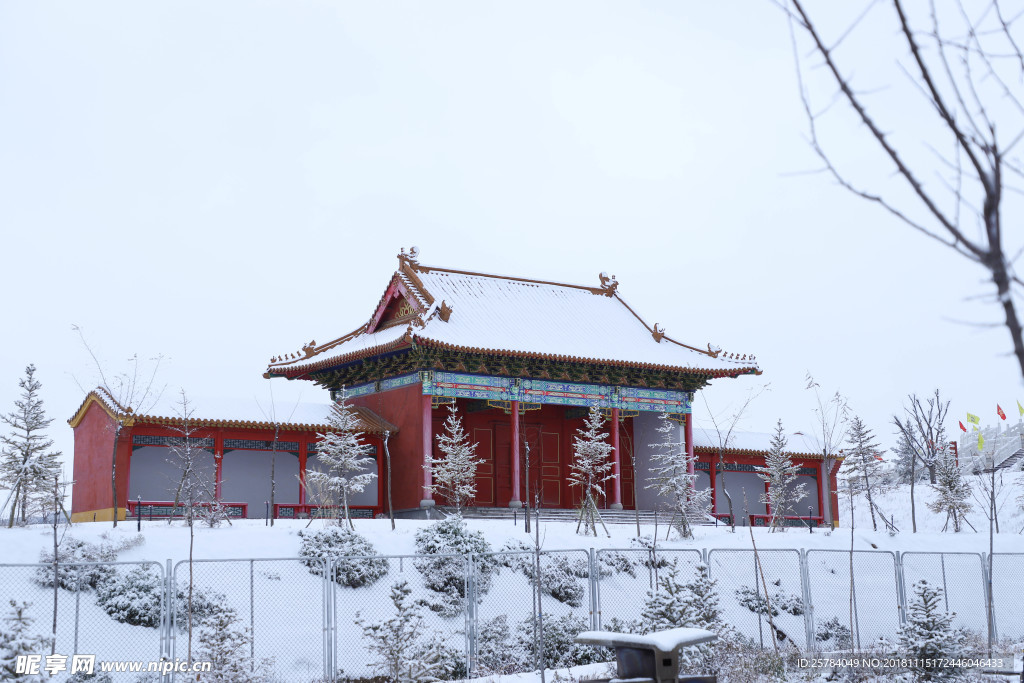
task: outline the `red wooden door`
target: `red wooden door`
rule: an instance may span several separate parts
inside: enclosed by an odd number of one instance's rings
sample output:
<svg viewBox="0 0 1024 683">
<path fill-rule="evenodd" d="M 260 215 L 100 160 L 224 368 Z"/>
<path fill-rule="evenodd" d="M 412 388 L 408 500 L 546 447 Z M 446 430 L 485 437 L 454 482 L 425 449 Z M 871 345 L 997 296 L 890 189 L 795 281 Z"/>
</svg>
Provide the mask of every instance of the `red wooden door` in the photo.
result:
<svg viewBox="0 0 1024 683">
<path fill-rule="evenodd" d="M 475 505 L 480 506 L 492 506 L 496 505 L 495 488 L 495 474 L 496 470 L 493 445 L 493 434 L 491 429 L 474 428 L 472 437 L 477 446 L 476 452 L 479 459 L 476 475 L 477 491 Z"/>
<path fill-rule="evenodd" d="M 508 423 L 496 422 L 493 426 L 493 446 L 495 486 L 495 504 L 499 507 L 507 507 L 511 499 L 512 488 L 511 483 L 511 446 L 510 439 L 511 427 Z"/>
</svg>

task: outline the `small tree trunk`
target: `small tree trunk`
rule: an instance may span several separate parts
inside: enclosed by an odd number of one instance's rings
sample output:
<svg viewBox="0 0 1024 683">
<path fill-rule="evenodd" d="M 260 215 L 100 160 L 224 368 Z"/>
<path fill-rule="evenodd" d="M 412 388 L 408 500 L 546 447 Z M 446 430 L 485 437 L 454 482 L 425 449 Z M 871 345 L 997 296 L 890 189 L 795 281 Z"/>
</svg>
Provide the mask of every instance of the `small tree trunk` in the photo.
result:
<svg viewBox="0 0 1024 683">
<path fill-rule="evenodd" d="M 271 470 L 270 476 L 271 478 L 270 507 L 270 518 L 269 523 L 272 528 L 274 525 L 274 516 L 273 514 L 275 503 L 276 484 L 275 473 L 276 455 L 277 451 L 280 426 L 275 421 L 274 441 L 272 447 Z"/>
<path fill-rule="evenodd" d="M 916 467 L 916 456 L 911 458 L 911 470 L 910 493 L 912 528 L 912 533 L 917 533 L 916 522 L 915 499 Z"/>
<path fill-rule="evenodd" d="M 388 446 L 388 442 L 390 431 L 385 431 L 384 436 L 384 449 L 386 461 L 387 473 L 387 487 L 388 511 L 392 530 L 394 531 L 396 527 L 392 501 L 392 483 L 391 460 Z"/>
<path fill-rule="evenodd" d="M 116 487 L 116 460 L 119 437 L 122 427 L 122 423 L 118 421 L 115 428 L 113 441 L 112 458 L 111 478 L 112 490 L 113 518 L 113 526 L 116 527 L 118 520 L 118 503 Z"/>
<path fill-rule="evenodd" d="M 866 468 L 865 467 L 864 478 L 866 495 L 872 520 L 873 530 L 877 532 L 877 526 L 875 512 L 873 503 L 870 483 Z"/>
<path fill-rule="evenodd" d="M 12 528 L 16 517 L 16 513 L 22 485 L 20 478 L 14 492 L 13 499 L 11 503 L 11 508 L 8 526 L 8 528 Z"/>
<path fill-rule="evenodd" d="M 51 655 L 55 653 L 58 606 L 58 590 L 59 586 L 58 575 L 58 548 L 57 525 L 59 513 L 59 478 L 55 476 L 54 481 L 53 545 L 53 555 L 54 559 L 53 564 L 54 591 L 53 600 L 53 617 L 51 647 Z M 76 585 L 76 591 L 81 587 Z M 76 581 L 80 580 L 76 575 Z"/>
</svg>

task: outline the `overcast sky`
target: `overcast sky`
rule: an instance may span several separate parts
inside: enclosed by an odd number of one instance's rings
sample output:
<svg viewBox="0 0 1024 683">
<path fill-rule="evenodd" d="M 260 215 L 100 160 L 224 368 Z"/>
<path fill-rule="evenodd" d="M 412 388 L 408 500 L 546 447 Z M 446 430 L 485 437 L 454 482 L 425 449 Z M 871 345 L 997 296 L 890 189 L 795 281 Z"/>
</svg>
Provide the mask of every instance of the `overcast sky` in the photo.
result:
<svg viewBox="0 0 1024 683">
<path fill-rule="evenodd" d="M 203 396 L 269 401 L 269 383 L 261 377 L 270 356 L 342 335 L 367 320 L 395 268 L 398 248 L 417 245 L 426 264 L 596 285 L 601 270 L 617 275 L 622 296 L 644 317 L 684 343 L 756 354 L 764 375 L 715 382 L 695 404 L 698 421 L 733 411 L 748 389 L 771 383 L 746 414 L 742 427 L 767 432 L 780 417 L 789 430 L 812 429 L 814 396 L 803 388 L 809 370 L 828 394 L 839 389 L 887 447 L 895 443 L 890 422 L 908 393 L 940 389 L 952 402 L 950 434 L 967 409 L 993 423 L 997 402 L 1015 419 L 1024 391 L 1006 330 L 956 323 L 1000 321 L 982 271 L 811 171 L 819 166 L 808 146 L 785 17 L 769 2 L 306 2 L 0 2 L 0 278 L 4 299 L 0 410 L 10 410 L 24 366 L 35 362 L 58 447 L 72 452 L 71 416 L 97 375 L 71 325 L 80 325 L 108 372 L 124 371 L 130 356 L 164 357 L 157 384 Z M 902 189 L 852 120 L 838 110 L 828 142 L 847 167 L 900 196 Z M 843 57 L 892 67 L 883 48 L 893 31 L 883 7 Z M 886 129 L 914 133 L 921 124 L 907 113 L 918 95 L 898 80 L 872 96 L 892 114 Z M 321 397 L 313 384 L 274 381 L 276 403 Z M 825 105 L 831 92 L 809 74 Z M 1020 236 L 1006 216 L 1011 246 Z"/>
</svg>

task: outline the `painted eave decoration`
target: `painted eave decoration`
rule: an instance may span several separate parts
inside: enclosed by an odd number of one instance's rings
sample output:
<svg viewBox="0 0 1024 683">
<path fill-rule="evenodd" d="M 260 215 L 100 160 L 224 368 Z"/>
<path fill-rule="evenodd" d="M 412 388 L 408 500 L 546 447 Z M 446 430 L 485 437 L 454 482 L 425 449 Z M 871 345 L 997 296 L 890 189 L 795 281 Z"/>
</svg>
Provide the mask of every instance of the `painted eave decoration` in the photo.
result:
<svg viewBox="0 0 1024 683">
<path fill-rule="evenodd" d="M 709 343 L 704 349 L 672 339 L 661 325 L 646 323 L 620 295 L 616 278 L 601 272 L 598 286 L 577 285 L 449 269 L 419 264 L 416 247 L 398 254 L 399 266 L 369 320 L 352 332 L 324 344 L 307 343 L 298 352 L 273 356 L 264 376 L 307 377 L 313 373 L 374 356 L 417 346 L 497 356 L 523 357 L 579 363 L 593 363 L 682 373 L 709 378 L 762 374 L 754 355 L 725 353 Z"/>
<path fill-rule="evenodd" d="M 261 411 L 256 404 L 247 407 L 244 401 L 221 401 L 215 406 L 204 408 L 204 402 L 200 400 L 194 403 L 196 411 L 189 421 L 192 426 L 199 428 L 272 429 L 276 426 L 283 430 L 324 432 L 329 429 L 327 419 L 332 408 L 331 402 L 303 403 L 288 406 L 283 410 L 290 415 L 276 422 L 265 417 L 253 417 Z M 161 400 L 143 412 L 135 413 L 125 408 L 104 389 L 99 387 L 89 392 L 72 418 L 67 421 L 73 429 L 82 421 L 91 405 L 95 404 L 113 420 L 124 420 L 125 427 L 135 424 L 146 424 L 179 427 L 183 425 L 183 420 L 169 401 Z M 383 435 L 386 431 L 394 435 L 398 433 L 398 428 L 369 409 L 361 406 L 350 406 L 358 418 L 358 431 L 370 434 Z"/>
</svg>

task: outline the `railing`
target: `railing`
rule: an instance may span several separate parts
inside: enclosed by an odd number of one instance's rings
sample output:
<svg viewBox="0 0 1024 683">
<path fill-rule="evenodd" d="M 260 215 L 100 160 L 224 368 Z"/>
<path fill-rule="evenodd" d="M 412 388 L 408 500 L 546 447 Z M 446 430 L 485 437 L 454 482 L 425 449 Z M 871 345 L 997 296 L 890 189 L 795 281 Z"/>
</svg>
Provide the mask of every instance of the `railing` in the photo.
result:
<svg viewBox="0 0 1024 683">
<path fill-rule="evenodd" d="M 277 519 L 337 518 L 340 506 L 327 506 L 303 504 L 274 504 L 274 518 Z M 373 518 L 382 513 L 382 509 L 374 506 L 349 506 L 350 517 L 357 518 Z"/>
<path fill-rule="evenodd" d="M 126 504 L 128 512 L 128 517 L 136 517 L 140 509 L 144 519 L 162 519 L 183 517 L 187 506 L 180 502 L 176 506 L 173 501 L 133 501 L 129 500 Z M 248 504 L 243 502 L 220 502 L 229 518 L 247 518 Z M 209 508 L 211 503 L 204 502 L 195 504 L 194 507 Z"/>
</svg>

